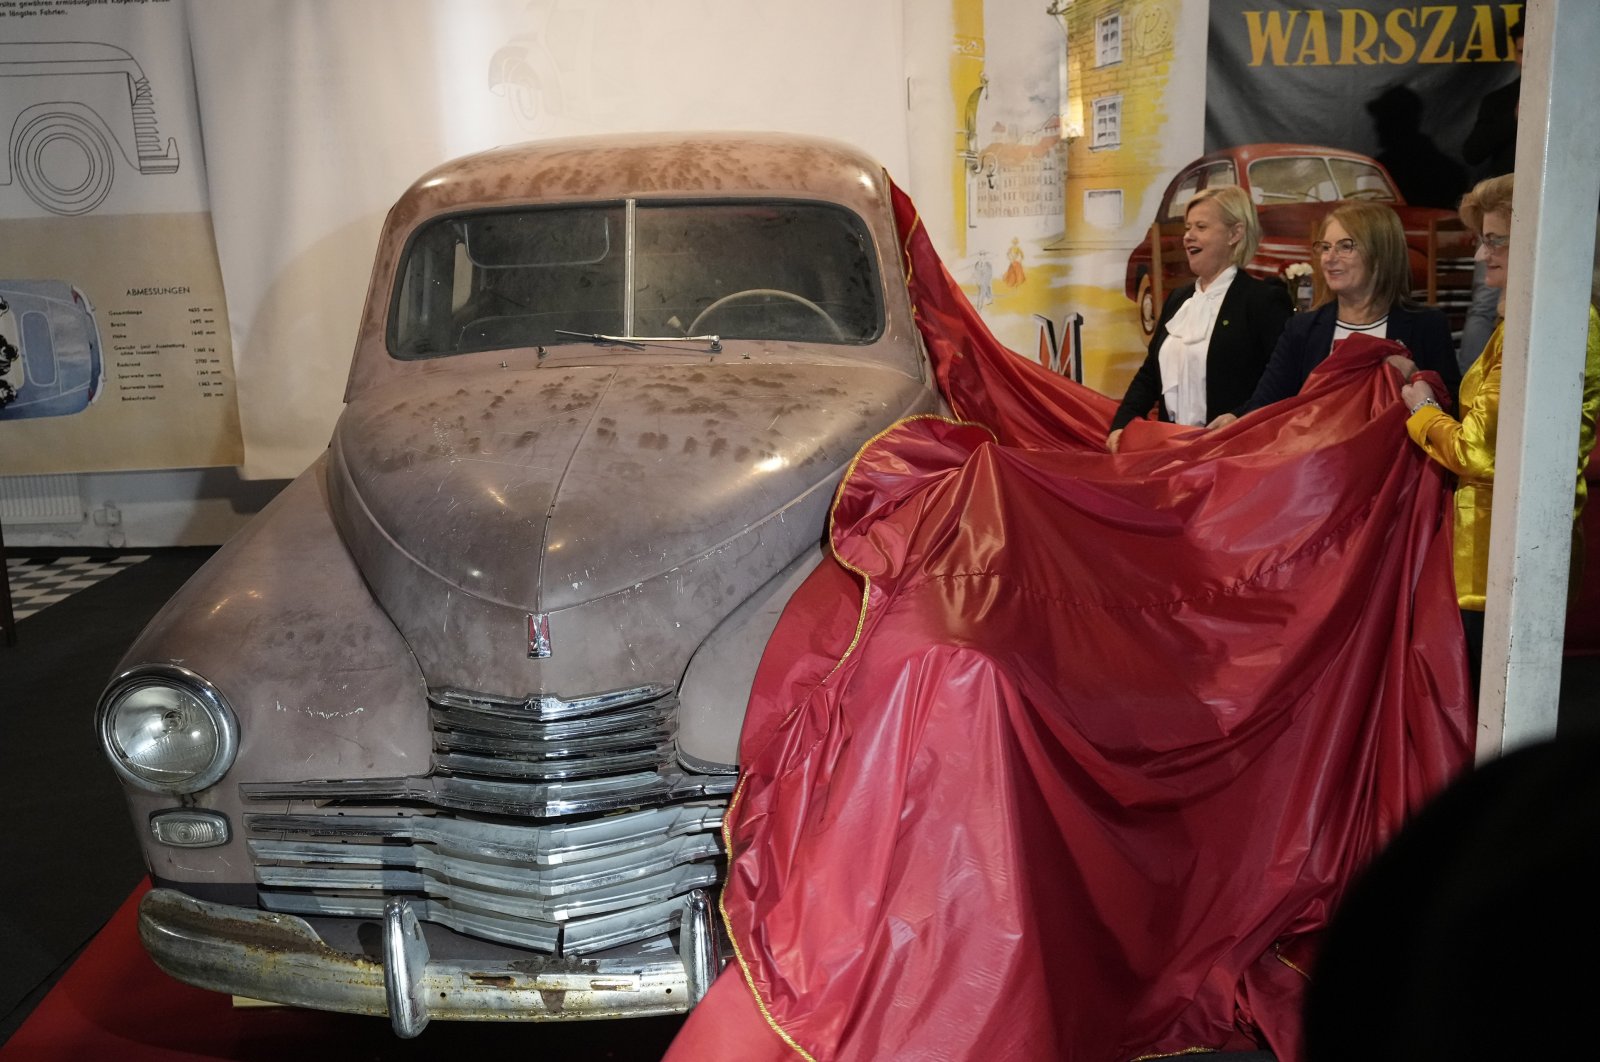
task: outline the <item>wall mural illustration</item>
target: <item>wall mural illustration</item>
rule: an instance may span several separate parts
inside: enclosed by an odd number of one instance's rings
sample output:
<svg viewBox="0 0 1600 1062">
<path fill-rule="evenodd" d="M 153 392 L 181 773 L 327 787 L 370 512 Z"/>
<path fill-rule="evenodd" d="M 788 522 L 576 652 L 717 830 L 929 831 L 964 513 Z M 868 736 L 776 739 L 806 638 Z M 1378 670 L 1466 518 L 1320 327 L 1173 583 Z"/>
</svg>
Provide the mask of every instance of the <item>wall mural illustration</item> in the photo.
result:
<svg viewBox="0 0 1600 1062">
<path fill-rule="evenodd" d="M 1268 237 L 1249 271 L 1280 278 L 1303 305 L 1312 225 L 1342 200 L 1373 199 L 1394 205 L 1406 225 L 1416 298 L 1444 307 L 1458 328 L 1472 285 L 1470 241 L 1453 216 L 1454 203 L 1488 165 L 1468 142 L 1483 99 L 1518 76 L 1509 30 L 1522 20 L 1522 2 L 1414 5 L 1393 0 L 1209 0 L 1043 0 L 1023 7 L 987 0 L 953 0 L 949 103 L 956 132 L 952 166 L 955 241 L 948 264 L 1002 341 L 1025 356 L 1047 359 L 1074 317 L 1081 322 L 1081 357 L 1056 359 L 1101 392 L 1119 395 L 1141 360 L 1164 294 L 1191 279 L 1178 251 L 1184 204 L 1207 184 L 1238 183 L 1251 192 Z M 1196 33 L 1207 35 L 1207 50 L 1196 48 Z"/>
<path fill-rule="evenodd" d="M 1145 352 L 1137 315 L 1123 290 L 1127 256 L 1149 223 L 1140 221 L 1141 207 L 1171 174 L 1163 139 L 1179 0 L 1045 0 L 1025 7 L 984 0 L 952 0 L 954 37 L 949 78 L 958 145 L 953 164 L 956 246 L 949 264 L 997 335 L 1011 348 L 1106 392 L 1119 391 Z"/>
</svg>

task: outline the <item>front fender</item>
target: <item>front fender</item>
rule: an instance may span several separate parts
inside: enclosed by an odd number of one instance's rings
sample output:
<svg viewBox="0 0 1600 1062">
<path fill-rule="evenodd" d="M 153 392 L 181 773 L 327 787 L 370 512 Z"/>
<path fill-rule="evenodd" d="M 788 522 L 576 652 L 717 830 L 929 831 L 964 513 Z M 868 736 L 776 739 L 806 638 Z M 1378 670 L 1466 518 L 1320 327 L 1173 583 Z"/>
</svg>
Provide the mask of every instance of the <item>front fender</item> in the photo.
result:
<svg viewBox="0 0 1600 1062">
<path fill-rule="evenodd" d="M 427 772 L 431 745 L 425 685 L 407 645 L 371 596 L 334 526 L 328 504 L 324 458 L 317 461 L 221 550 L 160 611 L 119 664 L 119 674 L 146 664 L 177 663 L 209 680 L 228 702 L 239 722 L 239 752 L 232 768 L 219 784 L 186 798 L 128 789 L 129 805 L 153 874 L 167 883 L 237 885 L 252 881 L 251 863 L 243 843 L 239 783 L 419 774 Z M 228 817 L 233 838 L 226 846 L 178 850 L 152 840 L 147 822 L 151 813 L 183 803 L 219 812 Z"/>
</svg>

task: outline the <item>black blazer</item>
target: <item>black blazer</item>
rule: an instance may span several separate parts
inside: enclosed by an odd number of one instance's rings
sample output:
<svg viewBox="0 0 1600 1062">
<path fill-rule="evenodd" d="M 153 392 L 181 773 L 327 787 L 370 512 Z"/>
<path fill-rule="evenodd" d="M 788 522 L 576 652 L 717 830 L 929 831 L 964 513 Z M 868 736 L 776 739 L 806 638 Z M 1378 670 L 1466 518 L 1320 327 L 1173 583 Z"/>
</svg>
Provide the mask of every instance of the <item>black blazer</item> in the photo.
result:
<svg viewBox="0 0 1600 1062">
<path fill-rule="evenodd" d="M 1239 269 L 1224 296 L 1207 351 L 1207 421 L 1232 410 L 1251 394 L 1287 321 L 1293 316 L 1293 305 L 1283 283 L 1258 279 Z M 1195 283 L 1174 290 L 1165 303 L 1143 364 L 1135 375 L 1110 426 L 1115 431 L 1159 406 L 1161 420 L 1172 419 L 1163 402 L 1158 352 L 1168 335 L 1167 324 L 1175 313 L 1195 292 Z"/>
<path fill-rule="evenodd" d="M 1337 303 L 1330 301 L 1317 309 L 1296 315 L 1285 327 L 1264 373 L 1250 398 L 1233 412 L 1241 415 L 1298 393 L 1312 370 L 1330 355 L 1337 318 Z M 1386 337 L 1406 345 L 1419 369 L 1432 369 L 1440 374 L 1454 402 L 1459 392 L 1460 376 L 1448 322 L 1442 311 L 1428 308 L 1409 309 L 1396 304 L 1390 311 Z"/>
</svg>

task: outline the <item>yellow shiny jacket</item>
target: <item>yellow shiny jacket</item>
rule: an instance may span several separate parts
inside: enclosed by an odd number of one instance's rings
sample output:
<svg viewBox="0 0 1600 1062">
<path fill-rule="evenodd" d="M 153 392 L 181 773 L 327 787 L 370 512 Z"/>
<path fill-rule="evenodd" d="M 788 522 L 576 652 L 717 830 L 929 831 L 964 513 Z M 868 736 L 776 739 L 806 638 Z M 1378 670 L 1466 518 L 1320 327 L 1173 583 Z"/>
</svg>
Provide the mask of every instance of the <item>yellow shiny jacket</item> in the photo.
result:
<svg viewBox="0 0 1600 1062">
<path fill-rule="evenodd" d="M 1454 528 L 1454 571 L 1459 605 L 1462 610 L 1481 611 L 1485 608 L 1498 410 L 1501 388 L 1503 320 L 1496 328 L 1485 349 L 1463 378 L 1460 390 L 1461 421 L 1437 409 L 1425 406 L 1410 416 L 1406 427 L 1411 437 L 1430 457 L 1457 474 Z M 1600 406 L 1600 316 L 1590 307 L 1574 505 L 1571 595 L 1576 593 L 1583 552 L 1580 517 L 1586 500 L 1585 467 L 1596 440 L 1596 419 Z"/>
</svg>

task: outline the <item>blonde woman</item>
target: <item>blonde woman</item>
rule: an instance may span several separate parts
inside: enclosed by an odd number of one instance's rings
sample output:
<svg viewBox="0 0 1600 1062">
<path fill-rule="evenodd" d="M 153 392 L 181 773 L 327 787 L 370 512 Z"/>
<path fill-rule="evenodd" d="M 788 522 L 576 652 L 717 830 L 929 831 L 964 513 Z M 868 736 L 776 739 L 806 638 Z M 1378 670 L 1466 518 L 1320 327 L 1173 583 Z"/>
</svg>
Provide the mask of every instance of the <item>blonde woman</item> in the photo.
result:
<svg viewBox="0 0 1600 1062">
<path fill-rule="evenodd" d="M 1251 394 L 1294 307 L 1282 282 L 1253 278 L 1242 268 L 1254 255 L 1260 241 L 1260 225 L 1248 194 L 1231 185 L 1204 189 L 1186 204 L 1183 245 L 1189 268 L 1197 280 L 1174 291 L 1164 305 L 1145 360 L 1131 382 L 1112 423 L 1106 446 L 1116 453 L 1124 426 L 1158 408 L 1162 419 L 1188 425 L 1202 425 L 1239 405 Z"/>
<path fill-rule="evenodd" d="M 1460 388 L 1460 420 L 1444 412 L 1434 390 L 1423 381 L 1408 382 L 1400 391 L 1410 413 L 1406 428 L 1412 440 L 1433 459 L 1458 475 L 1454 504 L 1454 568 L 1457 593 L 1466 633 L 1474 687 L 1478 680 L 1481 657 L 1501 371 L 1508 244 L 1512 236 L 1513 174 L 1482 181 L 1460 201 L 1459 216 L 1478 236 L 1477 258 L 1486 265 L 1486 283 L 1503 291 L 1496 314 L 1501 318 L 1479 357 L 1468 370 Z M 1590 306 L 1573 509 L 1572 589 L 1576 588 L 1583 552 L 1580 517 L 1586 500 L 1585 469 L 1595 443 L 1596 416 L 1600 408 L 1600 318 Z M 1402 358 L 1390 362 L 1410 381 L 1417 366 Z"/>
</svg>

